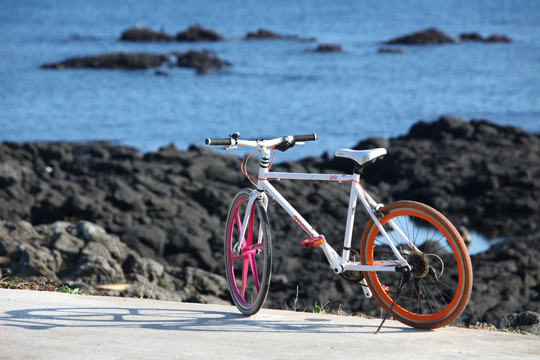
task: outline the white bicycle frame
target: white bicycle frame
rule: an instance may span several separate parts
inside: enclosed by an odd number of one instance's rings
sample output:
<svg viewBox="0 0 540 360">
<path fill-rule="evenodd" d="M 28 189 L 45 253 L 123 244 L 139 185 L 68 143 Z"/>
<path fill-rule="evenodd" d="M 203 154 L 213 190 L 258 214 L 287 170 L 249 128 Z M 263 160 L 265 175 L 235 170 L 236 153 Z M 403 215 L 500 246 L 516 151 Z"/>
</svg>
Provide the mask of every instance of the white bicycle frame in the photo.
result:
<svg viewBox="0 0 540 360">
<path fill-rule="evenodd" d="M 322 239 L 321 247 L 333 271 L 337 274 L 347 271 L 396 271 L 400 268 L 412 269 L 399 252 L 395 245 L 375 214 L 374 210 L 379 206 L 367 192 L 359 184 L 360 174 L 332 174 L 312 173 L 270 172 L 267 167 L 260 166 L 255 190 L 251 193 L 245 214 L 239 242 L 236 248 L 240 249 L 245 235 L 252 206 L 257 199 L 261 199 L 266 209 L 268 202 L 267 193 L 279 204 L 312 239 Z M 279 192 L 268 180 L 283 180 L 310 180 L 340 182 L 351 182 L 351 187 L 343 246 L 343 252 L 341 256 L 325 241 L 324 236 L 319 234 L 283 196 Z M 357 199 L 359 199 L 385 239 L 395 256 L 395 260 L 375 261 L 373 265 L 368 265 L 357 262 L 349 261 Z M 416 246 L 410 241 L 401 229 L 393 222 L 389 220 L 389 224 L 406 243 L 413 249 L 418 250 Z M 365 281 L 362 279 L 362 288 L 367 297 L 371 297 L 371 293 Z M 259 151 L 268 158 L 268 149 L 259 147 Z"/>
</svg>

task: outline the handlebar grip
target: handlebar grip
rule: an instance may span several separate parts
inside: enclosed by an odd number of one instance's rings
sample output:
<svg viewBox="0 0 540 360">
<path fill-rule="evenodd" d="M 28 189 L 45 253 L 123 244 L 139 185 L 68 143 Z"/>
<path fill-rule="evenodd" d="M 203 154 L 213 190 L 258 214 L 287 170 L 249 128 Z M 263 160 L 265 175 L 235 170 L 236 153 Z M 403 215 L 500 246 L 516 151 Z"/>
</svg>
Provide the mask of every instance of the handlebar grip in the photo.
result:
<svg viewBox="0 0 540 360">
<path fill-rule="evenodd" d="M 230 138 L 222 139 L 216 139 L 208 138 L 206 139 L 205 140 L 205 144 L 208 145 L 226 145 L 224 146 L 233 145 L 234 140 Z"/>
<path fill-rule="evenodd" d="M 293 138 L 295 142 L 314 141 L 318 139 L 318 137 L 316 133 L 312 133 L 314 134 L 302 135 L 293 135 Z"/>
</svg>

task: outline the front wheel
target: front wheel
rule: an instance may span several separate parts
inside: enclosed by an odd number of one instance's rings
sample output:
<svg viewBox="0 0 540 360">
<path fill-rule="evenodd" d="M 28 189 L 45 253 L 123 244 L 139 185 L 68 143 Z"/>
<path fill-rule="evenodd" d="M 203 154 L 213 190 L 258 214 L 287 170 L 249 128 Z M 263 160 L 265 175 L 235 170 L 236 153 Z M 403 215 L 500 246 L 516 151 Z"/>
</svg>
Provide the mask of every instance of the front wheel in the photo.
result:
<svg viewBox="0 0 540 360">
<path fill-rule="evenodd" d="M 231 295 L 236 307 L 244 314 L 249 316 L 257 313 L 265 302 L 269 289 L 272 266 L 272 242 L 267 215 L 262 200 L 256 199 L 250 211 L 244 236 L 241 238 L 243 225 L 246 220 L 245 215 L 251 193 L 250 189 L 244 189 L 237 193 L 232 202 L 227 216 L 224 254 L 226 275 Z"/>
<path fill-rule="evenodd" d="M 471 261 L 466 247 L 460 235 L 453 225 L 440 213 L 427 205 L 412 201 L 400 201 L 379 209 L 383 215 L 379 220 L 397 249 L 412 267 L 411 281 L 404 287 L 398 300 L 392 310 L 391 315 L 402 323 L 417 328 L 431 329 L 443 326 L 451 322 L 461 314 L 468 302 L 471 292 L 473 279 Z M 361 244 L 361 259 L 364 264 L 372 265 L 378 261 L 395 259 L 394 255 L 374 221 L 370 220 L 363 233 Z M 365 277 L 375 299 L 385 310 L 389 309 L 395 299 L 401 276 L 400 272 L 365 272 Z M 396 228 L 400 229 L 415 246 L 410 247 Z"/>
</svg>

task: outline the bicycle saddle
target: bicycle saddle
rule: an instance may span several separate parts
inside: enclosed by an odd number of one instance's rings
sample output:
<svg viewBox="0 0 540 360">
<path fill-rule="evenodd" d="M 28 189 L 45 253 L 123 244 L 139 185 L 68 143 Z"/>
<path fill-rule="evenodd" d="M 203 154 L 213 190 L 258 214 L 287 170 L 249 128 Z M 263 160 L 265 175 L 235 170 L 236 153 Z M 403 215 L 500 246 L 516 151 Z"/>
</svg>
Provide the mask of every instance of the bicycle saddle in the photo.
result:
<svg viewBox="0 0 540 360">
<path fill-rule="evenodd" d="M 366 165 L 371 162 L 378 158 L 387 154 L 386 148 L 374 148 L 376 149 L 362 150 L 341 149 L 335 152 L 335 156 L 338 157 L 348 158 L 353 160 L 361 166 Z"/>
</svg>

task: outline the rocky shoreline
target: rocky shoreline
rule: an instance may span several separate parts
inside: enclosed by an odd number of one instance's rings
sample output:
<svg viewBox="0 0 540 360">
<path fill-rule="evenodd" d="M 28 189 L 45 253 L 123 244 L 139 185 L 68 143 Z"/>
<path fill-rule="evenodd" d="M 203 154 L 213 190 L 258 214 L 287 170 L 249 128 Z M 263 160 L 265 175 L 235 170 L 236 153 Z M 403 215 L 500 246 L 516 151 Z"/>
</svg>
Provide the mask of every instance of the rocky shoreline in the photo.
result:
<svg viewBox="0 0 540 360">
<path fill-rule="evenodd" d="M 0 276 L 49 277 L 75 287 L 123 296 L 140 296 L 141 292 L 158 299 L 230 304 L 223 270 L 222 229 L 229 202 L 235 192 L 250 184 L 239 171 L 240 159 L 195 146 L 180 152 L 173 144 L 145 155 L 132 148 L 103 142 L 84 143 L 42 142 L 25 144 L 6 142 L 0 144 Z M 502 316 L 540 310 L 540 249 L 538 236 L 540 220 L 540 136 L 512 127 L 499 126 L 484 120 L 463 121 L 446 115 L 433 122 L 418 122 L 406 135 L 393 139 L 372 138 L 361 141 L 355 148 L 387 147 L 388 156 L 364 170 L 363 182 L 377 199 L 386 203 L 399 199 L 419 200 L 435 206 L 459 227 L 477 230 L 489 235 L 508 238 L 486 252 L 472 256 L 475 279 L 471 301 L 459 320 L 460 324 L 497 323 Z M 315 301 L 327 308 L 379 316 L 381 311 L 374 300 L 364 298 L 359 288 L 330 272 L 320 251 L 301 249 L 302 232 L 292 221 L 279 215 L 280 209 L 270 205 L 270 223 L 275 240 L 274 273 L 267 307 L 312 311 Z M 345 186 L 337 184 L 283 182 L 276 186 L 314 223 L 334 246 L 342 239 L 348 193 Z M 296 162 L 275 165 L 281 170 L 338 172 L 350 170 L 351 164 L 343 159 L 324 154 Z M 367 217 L 358 215 L 359 230 Z M 255 171 L 254 161 L 249 168 Z"/>
</svg>

